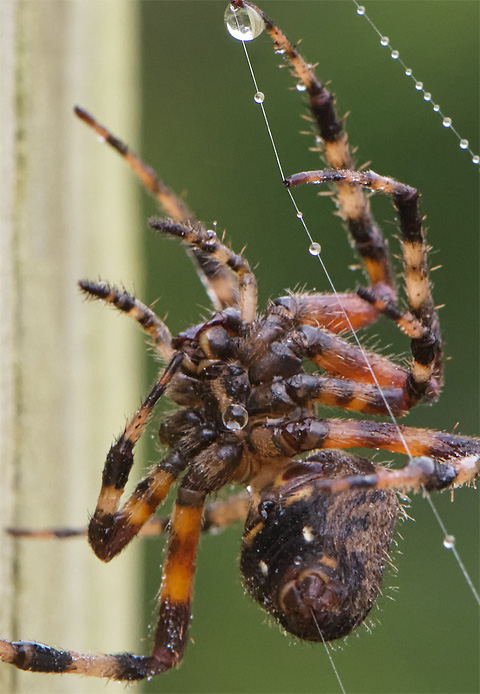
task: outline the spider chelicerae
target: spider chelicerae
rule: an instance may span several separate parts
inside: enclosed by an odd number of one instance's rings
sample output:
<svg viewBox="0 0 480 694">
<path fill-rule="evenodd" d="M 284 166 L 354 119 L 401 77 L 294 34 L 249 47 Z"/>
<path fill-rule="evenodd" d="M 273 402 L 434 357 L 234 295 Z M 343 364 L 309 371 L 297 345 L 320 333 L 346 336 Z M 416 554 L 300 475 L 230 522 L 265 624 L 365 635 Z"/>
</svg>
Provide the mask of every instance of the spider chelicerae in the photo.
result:
<svg viewBox="0 0 480 694">
<path fill-rule="evenodd" d="M 355 172 L 343 128 L 335 114 L 331 96 L 280 30 L 258 10 L 278 50 L 282 50 L 297 78 L 305 85 L 330 169 L 291 176 L 286 184 L 334 182 L 338 206 L 366 268 L 369 286 L 343 295 L 293 294 L 273 301 L 262 316 L 256 313 L 256 280 L 245 258 L 232 252 L 213 231 L 196 222 L 187 207 L 127 147 L 81 108 L 76 114 L 123 156 L 171 219 L 150 222 L 160 232 L 180 239 L 191 254 L 216 311 L 209 320 L 172 338 L 165 324 L 138 299 L 105 283 L 81 281 L 82 291 L 130 315 L 148 333 L 167 366 L 107 456 L 98 504 L 89 527 L 89 540 L 97 556 L 108 562 L 147 524 L 173 484 L 178 481 L 178 492 L 169 530 L 169 543 L 160 596 L 160 615 L 151 656 L 77 654 L 34 643 L 0 641 L 0 658 L 24 670 L 71 673 L 130 680 L 153 676 L 178 664 L 186 646 L 197 541 L 202 529 L 225 526 L 239 519 L 246 520 L 240 563 L 247 590 L 286 630 L 304 640 L 329 640 L 344 637 L 364 620 L 377 596 L 389 546 L 400 507 L 395 492 L 420 488 L 435 490 L 470 482 L 480 473 L 480 440 L 370 420 L 316 419 L 316 403 L 368 414 L 399 416 L 418 403 L 438 396 L 442 382 L 441 336 L 429 285 L 426 247 L 414 189 L 371 172 Z M 133 461 L 133 450 L 159 398 L 165 393 L 179 408 L 160 425 L 160 441 L 168 448 L 164 459 L 142 480 L 124 505 L 119 504 Z M 401 231 L 408 312 L 400 311 L 387 246 L 372 217 L 362 187 L 391 195 L 398 213 Z M 366 354 L 344 335 L 372 324 L 382 315 L 394 321 L 411 340 L 412 363 L 405 369 L 371 351 Z M 410 453 L 409 463 L 400 470 L 386 469 L 341 449 L 360 447 Z M 204 506 L 209 496 L 231 482 L 247 485 L 248 492 Z M 304 372 L 303 363 L 309 360 L 322 370 L 318 375 Z"/>
</svg>

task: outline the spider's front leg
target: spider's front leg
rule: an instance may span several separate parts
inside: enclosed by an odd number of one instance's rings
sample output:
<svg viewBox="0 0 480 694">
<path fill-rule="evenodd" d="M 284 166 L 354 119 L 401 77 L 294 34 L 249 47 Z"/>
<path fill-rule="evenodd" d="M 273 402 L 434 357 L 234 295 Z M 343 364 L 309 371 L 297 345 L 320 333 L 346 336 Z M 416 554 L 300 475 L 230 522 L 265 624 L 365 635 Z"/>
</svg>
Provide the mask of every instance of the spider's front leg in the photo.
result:
<svg viewBox="0 0 480 694">
<path fill-rule="evenodd" d="M 276 46 L 288 62 L 293 73 L 304 85 L 309 98 L 309 107 L 313 121 L 317 127 L 320 138 L 316 135 L 316 148 L 323 153 L 330 167 L 334 169 L 356 169 L 353 159 L 342 119 L 337 116 L 333 95 L 317 77 L 313 67 L 307 62 L 285 35 L 261 9 L 249 2 L 263 18 L 267 31 Z M 371 288 L 375 297 L 396 301 L 395 279 L 387 241 L 384 237 L 372 214 L 369 201 L 359 185 L 350 185 L 341 180 L 336 183 L 336 201 L 339 214 L 346 224 L 360 256 L 365 266 Z M 242 6 L 243 0 L 238 0 L 238 4 Z M 321 139 L 321 151 L 318 145 Z"/>
<path fill-rule="evenodd" d="M 119 503 L 133 464 L 133 449 L 144 430 L 149 417 L 158 400 L 163 394 L 184 358 L 184 354 L 180 351 L 175 354 L 145 400 L 127 424 L 122 434 L 109 451 L 102 475 L 102 484 L 95 511 L 90 522 L 88 532 L 89 541 L 96 555 L 104 561 L 109 561 L 135 536 L 165 497 L 178 475 L 185 466 L 182 456 L 174 448 L 170 453 L 148 476 L 139 483 L 131 496 L 119 511 Z"/>
<path fill-rule="evenodd" d="M 76 115 L 98 135 L 100 139 L 113 148 L 126 162 L 148 192 L 154 197 L 162 211 L 177 223 L 186 224 L 195 224 L 203 233 L 207 233 L 207 229 L 200 223 L 196 221 L 195 217 L 183 200 L 176 196 L 174 192 L 165 185 L 153 168 L 144 163 L 130 148 L 84 109 L 78 106 L 74 109 Z M 227 266 L 215 260 L 209 252 L 205 253 L 194 244 L 186 247 L 195 262 L 199 276 L 216 310 L 221 310 L 230 306 L 238 306 L 238 286 L 234 275 Z"/>
<path fill-rule="evenodd" d="M 254 321 L 257 307 L 257 285 L 255 276 L 251 269 L 247 260 L 240 254 L 236 254 L 221 241 L 213 230 L 207 231 L 200 226 L 191 227 L 152 217 L 148 222 L 152 228 L 180 239 L 185 243 L 201 252 L 204 256 L 211 259 L 212 263 L 221 268 L 227 268 L 233 272 L 238 279 L 239 293 L 239 304 L 241 319 L 248 324 Z"/>
</svg>

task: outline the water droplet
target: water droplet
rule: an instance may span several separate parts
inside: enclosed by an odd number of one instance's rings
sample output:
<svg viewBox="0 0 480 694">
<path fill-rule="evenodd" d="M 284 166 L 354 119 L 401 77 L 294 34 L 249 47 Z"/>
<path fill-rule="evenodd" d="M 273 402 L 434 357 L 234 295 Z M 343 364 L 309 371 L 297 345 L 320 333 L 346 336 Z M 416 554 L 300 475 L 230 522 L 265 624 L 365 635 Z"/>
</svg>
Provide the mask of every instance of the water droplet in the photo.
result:
<svg viewBox="0 0 480 694">
<path fill-rule="evenodd" d="M 300 92 L 305 92 L 307 88 L 305 84 L 302 82 L 298 82 L 296 85 L 296 90 Z"/>
<path fill-rule="evenodd" d="M 263 92 L 259 91 L 257 92 L 256 92 L 254 96 L 254 100 L 256 103 L 260 104 L 264 102 L 265 96 Z"/>
<path fill-rule="evenodd" d="M 102 135 L 98 134 L 97 137 L 97 141 L 101 143 L 105 143 L 106 141 L 106 137 Z"/>
<path fill-rule="evenodd" d="M 423 88 L 423 83 L 421 82 L 416 82 L 415 84 L 415 88 L 417 91 L 421 91 Z"/>
<path fill-rule="evenodd" d="M 303 217 L 303 213 L 301 211 L 297 211 L 296 216 L 298 219 L 302 219 Z"/>
<path fill-rule="evenodd" d="M 216 233 L 212 230 L 207 230 L 206 235 L 205 243 L 209 248 L 213 248 L 216 246 L 217 240 Z"/>
<path fill-rule="evenodd" d="M 363 6 L 358 6 L 357 9 L 357 14 L 361 16 L 365 14 L 365 7 Z"/>
<path fill-rule="evenodd" d="M 293 563 L 295 566 L 299 566 L 302 562 L 302 557 L 300 556 L 296 556 L 293 561 Z"/>
<path fill-rule="evenodd" d="M 459 144 L 460 148 L 464 150 L 468 148 L 469 142 L 467 139 L 461 139 Z"/>
<path fill-rule="evenodd" d="M 425 477 L 432 475 L 435 471 L 435 464 L 432 458 L 425 456 L 417 456 L 410 459 L 408 466 L 413 469 L 415 473 L 419 473 Z"/>
<path fill-rule="evenodd" d="M 382 36 L 380 40 L 381 45 L 384 46 L 388 46 L 389 42 L 389 38 L 386 36 Z"/>
<path fill-rule="evenodd" d="M 284 55 L 285 53 L 285 49 L 278 44 L 275 44 L 274 50 L 275 54 L 280 55 Z"/>
<path fill-rule="evenodd" d="M 434 104 L 433 106 L 433 110 L 436 112 L 437 112 L 441 109 L 440 108 L 439 104 Z"/>
<path fill-rule="evenodd" d="M 246 6 L 242 8 L 232 7 L 230 2 L 225 11 L 224 18 L 225 24 L 230 35 L 237 40 L 244 41 L 250 41 L 256 38 L 263 32 L 265 25 L 261 16 L 257 11 L 250 7 Z"/>
<path fill-rule="evenodd" d="M 395 60 L 399 58 L 399 51 L 397 50 L 392 50 L 391 54 L 391 58 Z"/>
<path fill-rule="evenodd" d="M 222 415 L 223 422 L 226 428 L 233 431 L 243 429 L 248 422 L 248 412 L 241 404 L 233 404 L 228 406 Z"/>
<path fill-rule="evenodd" d="M 443 546 L 447 549 L 453 549 L 455 545 L 455 536 L 448 534 L 446 534 L 443 540 Z"/>
<path fill-rule="evenodd" d="M 451 126 L 452 122 L 451 118 L 447 117 L 445 117 L 442 122 L 442 125 L 447 128 L 448 128 Z"/>
<path fill-rule="evenodd" d="M 480 162 L 480 156 L 478 155 L 473 155 L 472 158 L 472 162 L 475 164 L 479 164 Z"/>
<path fill-rule="evenodd" d="M 425 92 L 423 97 L 425 101 L 430 101 L 431 99 L 431 93 L 427 92 Z"/>
<path fill-rule="evenodd" d="M 309 253 L 313 256 L 319 256 L 321 251 L 321 246 L 320 244 L 316 242 L 312 242 L 309 247 Z"/>
<path fill-rule="evenodd" d="M 412 74 L 412 69 L 408 68 L 406 68 L 405 73 L 405 75 L 410 77 Z"/>
</svg>

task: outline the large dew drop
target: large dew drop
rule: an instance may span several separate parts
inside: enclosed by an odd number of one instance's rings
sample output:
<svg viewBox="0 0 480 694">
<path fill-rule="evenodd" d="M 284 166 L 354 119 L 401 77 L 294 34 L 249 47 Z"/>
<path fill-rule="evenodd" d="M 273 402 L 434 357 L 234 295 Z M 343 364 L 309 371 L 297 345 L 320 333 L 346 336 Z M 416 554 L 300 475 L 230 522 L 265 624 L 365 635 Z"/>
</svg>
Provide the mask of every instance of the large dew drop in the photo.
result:
<svg viewBox="0 0 480 694">
<path fill-rule="evenodd" d="M 251 41 L 260 35 L 263 31 L 265 27 L 264 21 L 258 12 L 247 6 L 240 8 L 236 8 L 229 3 L 225 11 L 224 20 L 228 31 L 233 38 L 242 41 Z"/>
<path fill-rule="evenodd" d="M 232 431 L 243 429 L 248 422 L 248 412 L 241 404 L 232 404 L 227 407 L 222 416 L 223 422 L 226 428 Z"/>
</svg>

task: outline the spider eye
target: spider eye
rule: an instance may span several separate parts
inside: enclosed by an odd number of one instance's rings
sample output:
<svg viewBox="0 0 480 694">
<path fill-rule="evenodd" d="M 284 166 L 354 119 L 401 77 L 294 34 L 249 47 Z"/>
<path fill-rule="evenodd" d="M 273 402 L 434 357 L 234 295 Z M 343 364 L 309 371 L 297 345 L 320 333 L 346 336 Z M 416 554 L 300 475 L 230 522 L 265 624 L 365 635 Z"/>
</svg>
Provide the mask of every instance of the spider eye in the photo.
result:
<svg viewBox="0 0 480 694">
<path fill-rule="evenodd" d="M 394 493 L 383 490 L 350 490 L 340 494 L 324 493 L 317 483 L 332 474 L 333 467 L 340 476 L 375 470 L 369 461 L 334 451 L 324 451 L 304 463 L 291 463 L 274 489 L 270 486 L 260 493 L 260 503 L 253 506 L 247 520 L 242 546 L 241 567 L 246 587 L 259 604 L 276 619 L 285 630 L 301 639 L 314 641 L 331 640 L 344 637 L 364 620 L 378 595 L 386 556 L 393 533 L 398 510 L 398 502 Z"/>
</svg>

